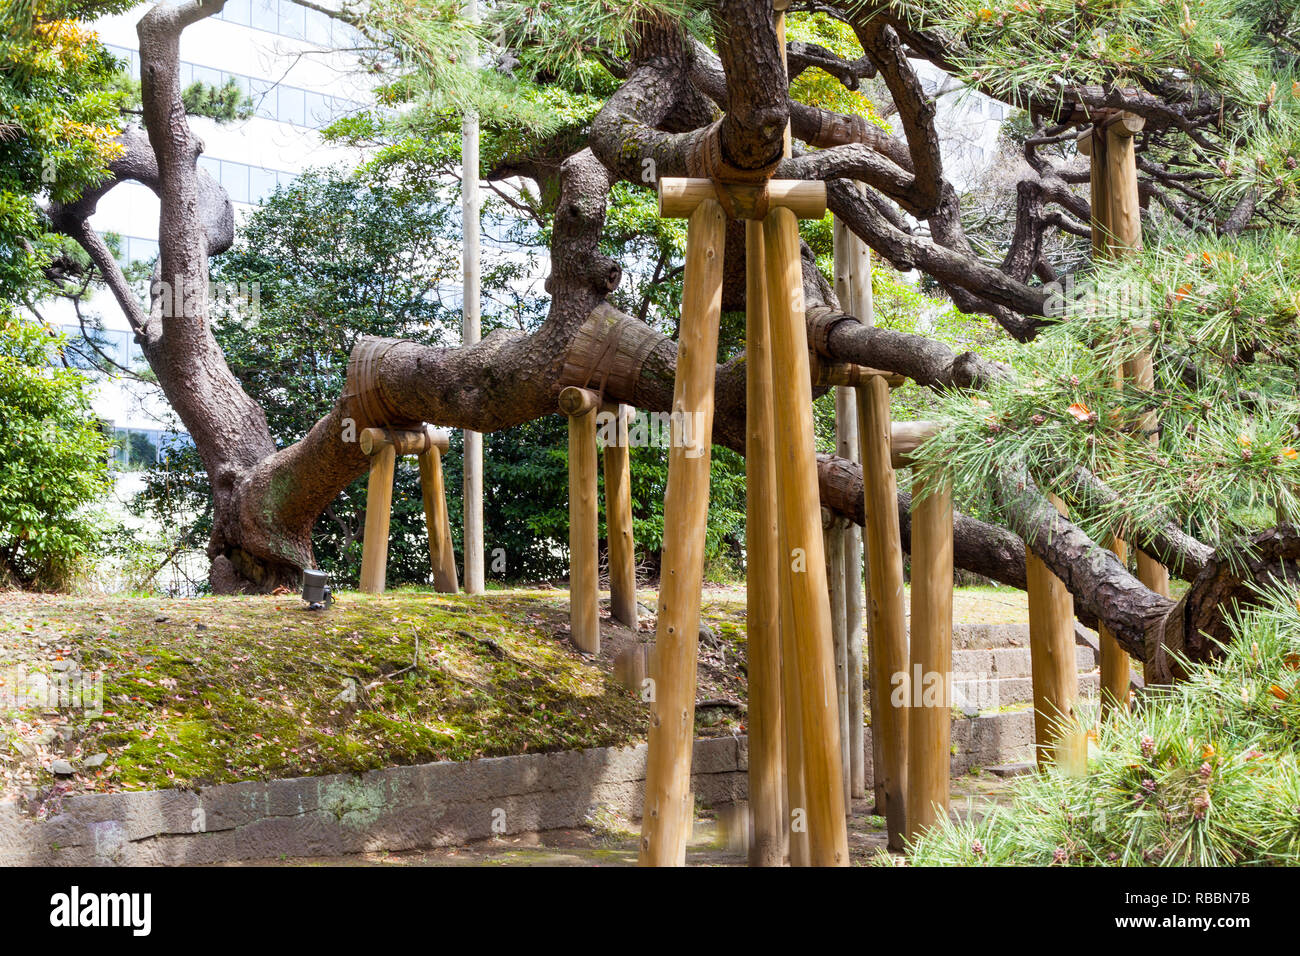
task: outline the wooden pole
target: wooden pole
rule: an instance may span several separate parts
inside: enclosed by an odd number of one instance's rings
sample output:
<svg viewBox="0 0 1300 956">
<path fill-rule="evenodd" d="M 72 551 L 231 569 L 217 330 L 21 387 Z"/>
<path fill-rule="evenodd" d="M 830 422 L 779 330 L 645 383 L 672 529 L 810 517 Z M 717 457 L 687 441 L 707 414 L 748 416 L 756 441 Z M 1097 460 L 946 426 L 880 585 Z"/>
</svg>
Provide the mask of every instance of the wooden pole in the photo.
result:
<svg viewBox="0 0 1300 956">
<path fill-rule="evenodd" d="M 569 387 L 561 391 L 558 405 L 568 418 L 569 532 L 570 546 L 570 625 L 572 641 L 581 651 L 598 655 L 600 647 L 599 617 L 597 464 L 596 449 L 596 410 L 600 401 L 595 393 L 583 388 Z"/>
<path fill-rule="evenodd" d="M 851 765 L 849 728 L 848 657 L 846 613 L 846 581 L 844 551 L 844 523 L 824 507 L 821 512 L 823 524 L 823 543 L 826 555 L 826 569 L 831 613 L 839 734 L 845 807 L 849 807 L 851 799 L 851 783 L 849 773 Z"/>
<path fill-rule="evenodd" d="M 665 500 L 660 596 L 653 661 L 654 694 L 650 724 L 640 858 L 642 865 L 684 865 L 686 844 L 693 812 L 690 787 L 690 769 L 693 744 L 698 630 L 708 504 L 715 375 L 725 241 L 725 217 L 720 206 L 712 199 L 701 202 L 689 218 L 684 284 L 673 404 L 674 422 Z"/>
<path fill-rule="evenodd" d="M 1092 256 L 1095 262 L 1101 262 L 1110 256 L 1113 233 L 1111 222 L 1111 202 L 1106 162 L 1108 137 L 1094 128 L 1080 137 L 1080 150 L 1090 156 L 1090 194 L 1092 241 Z M 1110 630 L 1104 624 L 1099 626 L 1101 718 L 1105 719 L 1114 707 L 1128 708 L 1130 677 L 1130 659 Z M 1121 539 L 1113 537 L 1108 545 L 1120 560 L 1127 563 L 1127 544 Z M 1124 379 L 1123 367 L 1116 369 L 1116 388 L 1122 390 Z"/>
<path fill-rule="evenodd" d="M 638 622 L 636 593 L 635 549 L 630 478 L 630 451 L 628 443 L 628 414 L 631 410 L 628 405 L 614 406 L 616 443 L 606 443 L 603 454 L 605 481 L 605 500 L 609 563 L 611 617 L 636 630 Z"/>
<path fill-rule="evenodd" d="M 822 540 L 811 401 L 811 383 L 802 288 L 802 274 L 796 218 L 790 210 L 779 207 L 766 215 L 763 226 L 772 344 L 774 424 L 782 442 L 777 454 L 779 519 L 784 527 L 789 551 L 781 559 L 789 564 L 795 645 L 800 667 L 798 676 L 804 756 L 804 781 L 811 865 L 845 865 L 849 864 L 836 700 L 834 652 L 831 637 L 831 619 Z"/>
<path fill-rule="evenodd" d="M 770 180 L 763 184 L 735 183 L 720 185 L 710 179 L 665 177 L 659 183 L 659 213 L 662 218 L 679 218 L 687 215 L 704 199 L 717 199 L 719 190 L 725 190 L 741 212 L 750 211 L 760 196 L 765 197 L 768 209 L 780 207 L 790 209 L 797 218 L 818 218 L 824 213 L 826 204 L 825 182 L 814 180 Z"/>
<path fill-rule="evenodd" d="M 396 458 L 396 450 L 392 444 L 381 444 L 372 455 L 368 482 L 361 576 L 361 591 L 369 593 L 381 593 L 385 590 L 390 518 Z"/>
<path fill-rule="evenodd" d="M 441 593 L 457 593 L 459 588 L 448 513 L 440 448 L 433 446 L 418 456 L 422 492 L 435 590 Z"/>
<path fill-rule="evenodd" d="M 863 671 L 864 605 L 863 540 L 861 528 L 848 522 L 844 531 L 845 612 L 847 642 L 848 732 L 850 798 L 865 798 L 864 676 Z M 835 263 L 836 293 L 843 307 L 866 324 L 871 324 L 873 309 L 868 247 L 853 235 L 842 221 L 835 221 Z M 836 392 L 836 435 L 837 455 L 849 461 L 860 461 L 859 424 L 855 388 L 837 387 Z"/>
<path fill-rule="evenodd" d="M 932 487 L 917 479 L 914 489 L 912 534 L 911 664 L 909 685 L 907 795 L 906 829 L 910 840 L 947 815 L 949 808 L 952 664 L 953 553 L 953 514 L 951 485 L 946 481 Z"/>
<path fill-rule="evenodd" d="M 890 704 L 894 675 L 904 675 L 909 663 L 904 598 L 903 569 L 895 476 L 891 453 L 891 420 L 888 383 L 878 377 L 857 390 L 866 516 L 865 535 L 869 576 L 868 597 L 871 643 L 869 662 L 871 693 L 872 737 L 879 807 L 887 822 L 890 849 L 900 850 L 904 847 L 906 802 L 907 709 Z"/>
<path fill-rule="evenodd" d="M 480 287 L 479 120 L 474 110 L 465 110 L 462 126 L 463 314 L 462 343 L 468 348 L 481 340 Z M 463 432 L 463 538 L 465 591 L 469 594 L 481 594 L 484 589 L 483 448 L 481 434 L 467 430 Z M 465 17 L 473 22 L 478 20 L 477 0 L 465 0 Z M 471 63 L 477 63 L 478 51 L 475 44 L 470 53 Z"/>
<path fill-rule="evenodd" d="M 1142 242 L 1138 185 L 1133 134 L 1142 126 L 1140 121 L 1117 121 L 1105 126 L 1105 158 L 1110 224 L 1113 235 L 1112 250 L 1116 256 L 1142 250 Z M 1150 589 L 1166 597 L 1170 595 L 1168 570 L 1159 562 L 1140 551 L 1137 556 L 1138 578 Z M 1125 363 L 1124 373 L 1140 390 L 1149 391 L 1154 388 L 1154 368 L 1150 350 L 1143 350 Z M 1141 415 L 1138 423 L 1141 430 L 1150 436 L 1152 444 L 1158 444 L 1159 416 L 1152 410 Z"/>
<path fill-rule="evenodd" d="M 800 664 L 795 637 L 795 626 L 792 602 L 788 599 L 792 589 L 790 563 L 785 557 L 790 554 L 784 527 L 779 530 L 780 622 L 782 697 L 782 711 L 785 730 L 786 782 L 784 813 L 789 834 L 789 862 L 792 867 L 811 866 L 811 854 L 807 815 L 807 804 L 804 770 L 806 762 L 804 756 L 805 739 L 802 728 L 802 711 L 799 680 Z"/>
<path fill-rule="evenodd" d="M 754 835 L 748 859 L 753 866 L 782 866 L 786 854 L 788 825 L 784 814 L 785 778 L 785 752 L 783 736 L 777 516 L 776 512 L 775 441 L 771 402 L 772 376 L 761 222 L 746 221 L 746 618 L 748 698 L 748 795 Z"/>
<path fill-rule="evenodd" d="M 1103 721 L 1115 710 L 1125 711 L 1129 709 L 1131 679 L 1131 659 L 1119 644 L 1112 631 L 1103 624 L 1099 627 L 1100 715 Z M 1120 561 L 1127 564 L 1128 552 L 1127 544 L 1122 539 L 1112 538 L 1109 545 Z"/>
<path fill-rule="evenodd" d="M 1080 734 L 1066 733 L 1062 724 L 1074 717 L 1078 686 L 1075 643 L 1073 598 L 1066 587 L 1031 550 L 1026 548 L 1026 569 L 1030 628 L 1031 668 L 1035 714 L 1035 738 L 1038 764 L 1041 768 L 1054 761 L 1069 773 L 1080 772 L 1086 759 L 1086 739 Z M 1051 494 L 1052 503 L 1064 514 L 1064 503 Z"/>
</svg>

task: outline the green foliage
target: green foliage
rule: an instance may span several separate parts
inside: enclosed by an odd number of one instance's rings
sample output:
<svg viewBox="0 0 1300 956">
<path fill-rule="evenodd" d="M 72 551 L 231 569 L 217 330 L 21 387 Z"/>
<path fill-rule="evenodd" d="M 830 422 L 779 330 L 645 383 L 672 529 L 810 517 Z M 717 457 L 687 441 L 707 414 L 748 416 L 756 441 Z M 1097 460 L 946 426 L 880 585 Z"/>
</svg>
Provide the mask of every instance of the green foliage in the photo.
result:
<svg viewBox="0 0 1300 956">
<path fill-rule="evenodd" d="M 952 62 L 960 75 L 997 95 L 1023 103 L 1063 97 L 1068 88 L 1090 84 L 1184 94 L 1194 103 L 1217 103 L 1223 122 L 1194 141 L 1154 145 L 1150 158 L 1173 158 L 1184 174 L 1195 171 L 1208 177 L 1200 189 L 1221 215 L 1250 190 L 1255 190 L 1270 213 L 1295 215 L 1300 194 L 1300 74 L 1296 73 L 1294 40 L 1289 39 L 1298 15 L 1294 2 L 1237 2 L 1233 0 L 1041 0 L 947 0 L 939 4 L 908 8 L 917 21 L 942 30 L 962 44 Z"/>
<path fill-rule="evenodd" d="M 0 583 L 44 589 L 66 587 L 81 562 L 99 543 L 98 526 L 88 507 L 108 490 L 107 467 L 109 444 L 90 412 L 90 398 L 86 379 L 76 371 L 56 367 L 61 340 L 39 325 L 19 319 L 9 307 L 0 305 L 0 421 L 4 421 L 5 441 L 0 447 Z"/>
<path fill-rule="evenodd" d="M 882 129 L 889 130 L 889 124 L 876 112 L 875 105 L 864 91 L 847 89 L 840 80 L 817 68 L 810 68 L 805 70 L 790 83 L 790 92 L 793 99 L 839 113 L 862 116 Z M 863 51 L 851 26 L 843 21 L 823 13 L 806 13 L 790 12 L 786 18 L 786 40 L 819 44 L 838 56 L 851 61 L 863 56 Z"/>
<path fill-rule="evenodd" d="M 1070 499 L 1075 498 L 1075 466 L 1082 465 L 1103 477 L 1119 496 L 1110 506 L 1084 510 L 1085 525 L 1096 534 L 1126 534 L 1133 524 L 1152 526 L 1171 519 L 1211 545 L 1300 516 L 1300 401 L 1295 370 L 1300 359 L 1300 333 L 1293 277 L 1300 266 L 1300 237 L 1278 229 L 1239 240 L 1167 237 L 1143 253 L 1102 266 L 1091 279 L 1062 289 L 1053 306 L 1064 318 L 1030 345 L 1013 348 L 1017 377 L 971 396 L 949 395 L 940 409 L 950 426 L 923 450 L 931 467 L 952 467 L 964 494 L 999 512 L 986 480 L 996 467 L 1020 461 L 1040 485 Z M 1115 370 L 1142 350 L 1155 355 L 1155 380 L 1149 389 L 1130 381 L 1116 389 Z M 1160 417 L 1159 442 L 1153 445 L 1139 423 L 1150 412 Z"/>
<path fill-rule="evenodd" d="M 1233 639 L 1222 662 L 1194 670 L 1191 680 L 1168 689 L 1148 690 L 1135 712 L 1117 714 L 1101 726 L 1084 775 L 1072 778 L 1058 771 L 1027 777 L 1017 784 L 1013 806 L 976 822 L 944 823 L 924 834 L 912 848 L 912 862 L 919 865 L 1155 865 L 1167 866 L 1300 865 L 1300 607 L 1293 587 L 1265 593 L 1263 604 L 1243 612 L 1233 623 Z M 1077 730 L 1084 732 L 1093 715 L 1085 715 Z"/>
<path fill-rule="evenodd" d="M 241 91 L 237 83 L 232 79 L 219 87 L 199 82 L 193 83 L 182 91 L 182 101 L 188 115 L 202 116 L 225 122 L 246 119 L 253 115 L 253 106 L 251 98 Z"/>
<path fill-rule="evenodd" d="M 581 86 L 591 81 L 599 57 L 625 58 L 639 25 L 663 21 L 680 22 L 693 34 L 704 38 L 708 22 L 703 12 L 708 8 L 698 0 L 633 0 L 629 3 L 606 0 L 515 0 L 493 5 L 486 26 L 495 30 L 501 43 L 521 52 L 521 66 L 535 79 L 553 79 L 567 86 Z"/>
<path fill-rule="evenodd" d="M 264 407 L 272 436 L 283 446 L 298 440 L 331 409 L 343 387 L 348 356 L 360 335 L 400 337 L 432 344 L 448 341 L 459 327 L 459 311 L 439 297 L 459 275 L 459 243 L 452 235 L 458 225 L 455 208 L 444 199 L 421 197 L 373 178 L 354 177 L 335 169 L 304 172 L 291 186 L 282 187 L 242 225 L 235 247 L 213 261 L 212 275 L 219 288 L 233 290 L 226 303 L 214 309 L 214 329 L 231 368 L 250 395 Z M 165 522 L 190 544 L 203 540 L 210 520 L 210 489 L 194 450 L 173 451 L 149 476 L 138 510 Z M 319 521 L 313 539 L 320 565 L 344 582 L 358 579 L 366 484 L 361 480 L 349 487 Z M 390 581 L 425 581 L 429 572 L 417 472 L 399 468 L 394 497 L 394 533 L 390 553 Z"/>
<path fill-rule="evenodd" d="M 69 201 L 104 178 L 106 165 L 121 152 L 114 138 L 119 128 L 118 105 L 122 95 L 111 82 L 118 64 L 103 48 L 95 34 L 84 27 L 84 20 L 130 7 L 128 0 L 0 0 L 0 299 L 11 302 L 24 299 L 41 281 L 41 269 L 52 259 L 55 242 L 39 210 L 38 200 Z"/>
<path fill-rule="evenodd" d="M 488 124 L 526 127 L 541 130 L 554 128 L 554 120 L 531 96 L 531 84 L 516 79 L 509 70 L 491 69 L 492 34 L 487 26 L 474 23 L 463 16 L 461 3 L 445 0 L 374 0 L 366 5 L 357 26 L 379 47 L 372 55 L 374 71 L 392 78 L 376 91 L 382 106 L 407 105 L 409 109 L 394 125 L 426 125 L 449 121 L 472 111 Z"/>
</svg>

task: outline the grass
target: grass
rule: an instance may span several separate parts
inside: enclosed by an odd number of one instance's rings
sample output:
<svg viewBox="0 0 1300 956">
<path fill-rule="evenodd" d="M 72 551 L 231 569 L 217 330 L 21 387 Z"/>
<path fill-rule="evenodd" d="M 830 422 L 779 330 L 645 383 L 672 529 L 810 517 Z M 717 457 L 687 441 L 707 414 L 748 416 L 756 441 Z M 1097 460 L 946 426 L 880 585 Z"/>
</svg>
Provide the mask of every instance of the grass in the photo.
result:
<svg viewBox="0 0 1300 956">
<path fill-rule="evenodd" d="M 188 600 L 12 597 L 0 600 L 0 650 L 11 669 L 15 660 L 52 674 L 58 660 L 84 673 L 83 682 L 102 677 L 102 714 L 0 707 L 0 738 L 9 737 L 9 754 L 33 728 L 47 722 L 71 737 L 68 756 L 109 755 L 90 780 L 90 789 L 191 786 L 250 779 L 365 770 L 391 765 L 630 743 L 644 734 L 645 709 L 602 670 L 575 653 L 557 631 L 566 619 L 553 593 L 494 592 L 475 599 L 404 591 L 380 596 L 345 593 L 327 613 L 305 611 L 295 596 L 212 598 Z"/>
<path fill-rule="evenodd" d="M 179 598 L 0 594 L 0 796 L 51 788 L 53 760 L 69 760 L 77 775 L 57 781 L 59 792 L 206 786 L 217 783 L 366 770 L 405 764 L 630 744 L 644 740 L 648 708 L 613 678 L 613 654 L 618 647 L 651 639 L 652 627 L 612 632 L 605 618 L 606 646 L 599 658 L 584 658 L 567 640 L 567 591 L 495 589 L 476 597 L 400 589 L 380 596 L 344 592 L 327 612 L 308 612 L 296 596 Z M 745 732 L 745 590 L 735 587 L 708 587 L 703 594 L 702 618 L 714 637 L 701 643 L 697 700 L 725 704 L 697 708 L 696 731 L 700 737 Z M 61 679 L 103 689 L 99 708 L 57 707 L 26 697 L 34 687 Z M 958 605 L 970 616 L 1015 616 L 1016 592 L 990 590 L 989 595 L 958 593 Z M 646 591 L 641 603 L 653 607 L 654 593 Z"/>
</svg>

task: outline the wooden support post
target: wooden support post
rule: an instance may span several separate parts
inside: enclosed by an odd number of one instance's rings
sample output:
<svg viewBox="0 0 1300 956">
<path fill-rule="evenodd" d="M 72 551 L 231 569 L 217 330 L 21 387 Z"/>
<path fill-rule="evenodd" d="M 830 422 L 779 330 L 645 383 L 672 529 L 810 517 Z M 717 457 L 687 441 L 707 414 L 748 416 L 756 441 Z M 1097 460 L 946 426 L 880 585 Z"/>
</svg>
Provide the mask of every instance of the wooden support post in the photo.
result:
<svg viewBox="0 0 1300 956">
<path fill-rule="evenodd" d="M 595 392 L 577 387 L 567 387 L 560 393 L 559 406 L 568 418 L 568 439 L 570 578 L 570 619 L 571 639 L 580 650 L 593 655 L 599 653 L 600 643 L 599 617 L 597 464 L 596 455 L 596 410 L 600 401 Z"/>
<path fill-rule="evenodd" d="M 878 757 L 875 767 L 879 810 L 886 817 L 890 849 L 903 850 L 905 834 L 906 792 L 907 709 L 890 705 L 894 676 L 905 674 L 909 661 L 904 601 L 903 569 L 896 486 L 891 449 L 891 420 L 888 383 L 878 378 L 858 389 L 860 440 L 864 483 L 871 652 L 869 658 L 873 751 Z"/>
<path fill-rule="evenodd" d="M 780 558 L 789 565 L 794 641 L 800 667 L 798 677 L 804 756 L 804 782 L 811 865 L 845 865 L 849 863 L 841 764 L 829 598 L 825 575 L 811 402 L 811 387 L 797 224 L 793 212 L 779 207 L 768 214 L 763 223 L 772 345 L 774 423 L 783 443 L 777 454 L 778 512 L 789 551 Z"/>
<path fill-rule="evenodd" d="M 948 814 L 951 758 L 950 750 L 952 691 L 953 521 L 951 484 L 946 481 L 929 487 L 918 479 L 915 484 L 912 523 L 911 679 L 903 684 L 909 689 L 907 795 L 906 827 L 909 840 Z"/>
<path fill-rule="evenodd" d="M 826 569 L 831 612 L 832 636 L 835 664 L 835 675 L 842 771 L 845 806 L 849 807 L 851 799 L 851 783 L 849 775 L 851 764 L 848 713 L 849 709 L 846 583 L 844 552 L 844 522 L 823 507 L 822 514 L 824 547 L 826 555 Z"/>
<path fill-rule="evenodd" d="M 1105 127 L 1106 139 L 1105 155 L 1110 224 L 1113 235 L 1112 252 L 1117 256 L 1142 249 L 1142 241 L 1137 173 L 1133 135 L 1143 127 L 1140 119 L 1121 116 L 1121 121 L 1112 122 Z M 1139 550 L 1137 557 L 1138 577 L 1147 587 L 1166 597 L 1170 595 L 1168 570 L 1159 562 Z M 1124 373 L 1138 389 L 1149 391 L 1154 388 L 1154 368 L 1150 350 L 1142 350 L 1125 363 Z M 1142 415 L 1138 423 L 1140 429 L 1149 436 L 1153 445 L 1158 443 L 1159 415 L 1151 411 Z"/>
<path fill-rule="evenodd" d="M 636 592 L 635 548 L 630 477 L 630 451 L 628 441 L 628 418 L 631 408 L 626 405 L 618 405 L 609 410 L 615 414 L 615 443 L 606 443 L 603 454 L 605 481 L 605 500 L 609 563 L 611 617 L 635 630 L 638 623 Z"/>
<path fill-rule="evenodd" d="M 1132 680 L 1130 657 L 1119 644 L 1113 633 L 1104 624 L 1099 627 L 1100 715 L 1103 722 L 1115 710 L 1125 711 L 1129 710 L 1130 689 Z M 1127 544 L 1122 539 L 1112 538 L 1110 548 L 1122 562 L 1127 563 Z"/>
<path fill-rule="evenodd" d="M 799 680 L 800 664 L 795 637 L 795 627 L 792 603 L 789 599 L 792 590 L 790 564 L 784 557 L 790 553 L 784 528 L 780 528 L 778 556 L 782 556 L 779 567 L 780 587 L 779 594 L 782 692 L 782 711 L 785 730 L 786 782 L 784 815 L 789 832 L 788 843 L 789 862 L 792 867 L 811 866 L 811 852 L 806 808 L 807 804 L 804 769 L 806 764 L 804 754 L 805 740 L 802 728 L 802 712 Z"/>
<path fill-rule="evenodd" d="M 660 596 L 653 663 L 654 696 L 650 724 L 640 858 L 642 865 L 685 865 L 685 849 L 693 813 L 690 774 L 693 741 L 699 613 L 707 521 L 715 379 L 725 241 L 725 217 L 716 200 L 702 201 L 690 215 L 673 405 L 673 435 L 665 497 Z"/>
<path fill-rule="evenodd" d="M 785 750 L 783 737 L 777 517 L 776 510 L 775 441 L 771 399 L 773 389 L 761 222 L 746 222 L 746 622 L 748 697 L 748 794 L 754 837 L 750 845 L 749 864 L 756 866 L 782 866 L 786 855 L 788 826 L 784 811 L 785 785 Z"/>
<path fill-rule="evenodd" d="M 1110 256 L 1113 239 L 1112 210 L 1106 159 L 1108 136 L 1100 133 L 1094 127 L 1079 137 L 1080 151 L 1090 156 L 1090 196 L 1093 261 L 1101 262 Z M 1114 707 L 1128 708 L 1130 677 L 1130 659 L 1106 625 L 1100 625 L 1099 630 L 1101 716 L 1104 721 Z M 1122 539 L 1112 538 L 1110 548 L 1122 561 L 1127 562 L 1127 545 Z M 1124 381 L 1123 368 L 1116 368 L 1116 387 L 1122 390 Z"/>
<path fill-rule="evenodd" d="M 385 590 L 390 518 L 396 458 L 396 450 L 390 442 L 376 448 L 372 455 L 368 481 L 361 575 L 361 591 L 368 593 L 381 593 Z"/>
<path fill-rule="evenodd" d="M 865 615 L 862 529 L 849 522 L 844 531 L 845 613 L 847 641 L 848 735 L 850 799 L 866 797 L 863 648 Z M 838 218 L 835 223 L 835 266 L 836 292 L 843 308 L 868 325 L 874 320 L 870 270 L 869 247 L 850 232 Z M 841 386 L 836 389 L 836 453 L 846 460 L 860 462 L 859 422 L 855 388 Z"/>
<path fill-rule="evenodd" d="M 441 445 L 434 444 L 418 456 L 422 493 L 435 591 L 442 593 L 458 593 L 458 580 L 445 492 L 441 455 L 447 448 L 447 440 L 444 434 Z"/>
<path fill-rule="evenodd" d="M 1066 731 L 1063 724 L 1074 717 L 1078 690 L 1073 599 L 1065 585 L 1027 546 L 1026 553 L 1026 569 L 1030 630 L 1031 668 L 1035 714 L 1035 732 L 1037 759 L 1040 768 L 1054 761 L 1069 773 L 1080 772 L 1086 759 L 1086 738 L 1081 734 Z M 1064 515 L 1064 503 L 1052 494 L 1053 505 Z"/>
</svg>

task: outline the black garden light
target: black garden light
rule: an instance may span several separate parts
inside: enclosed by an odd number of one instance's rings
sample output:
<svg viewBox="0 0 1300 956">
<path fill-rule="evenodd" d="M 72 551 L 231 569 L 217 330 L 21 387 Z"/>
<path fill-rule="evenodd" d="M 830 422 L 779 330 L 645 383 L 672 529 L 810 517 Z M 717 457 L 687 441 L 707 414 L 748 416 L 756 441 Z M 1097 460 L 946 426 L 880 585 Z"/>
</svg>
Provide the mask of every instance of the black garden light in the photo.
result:
<svg viewBox="0 0 1300 956">
<path fill-rule="evenodd" d="M 302 598 L 307 603 L 309 610 L 322 610 L 334 602 L 328 583 L 328 577 L 324 571 L 307 569 L 303 571 L 302 584 Z"/>
</svg>

